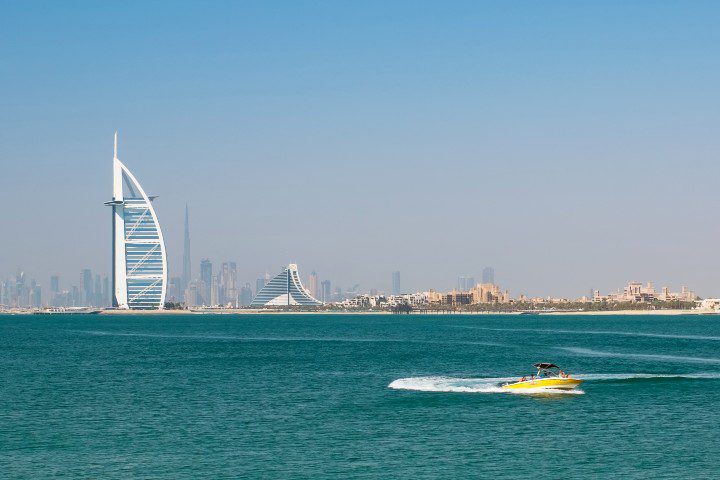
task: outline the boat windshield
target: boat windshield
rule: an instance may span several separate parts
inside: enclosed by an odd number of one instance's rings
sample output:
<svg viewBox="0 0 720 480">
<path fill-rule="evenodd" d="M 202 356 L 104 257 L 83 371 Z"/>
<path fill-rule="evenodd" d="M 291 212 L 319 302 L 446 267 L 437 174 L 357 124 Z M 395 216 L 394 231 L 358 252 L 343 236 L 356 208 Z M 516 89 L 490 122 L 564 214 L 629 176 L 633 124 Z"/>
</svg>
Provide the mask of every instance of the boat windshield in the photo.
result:
<svg viewBox="0 0 720 480">
<path fill-rule="evenodd" d="M 549 364 L 536 364 L 537 372 L 536 376 L 541 377 L 561 377 L 561 371 L 559 367 L 555 365 Z"/>
</svg>

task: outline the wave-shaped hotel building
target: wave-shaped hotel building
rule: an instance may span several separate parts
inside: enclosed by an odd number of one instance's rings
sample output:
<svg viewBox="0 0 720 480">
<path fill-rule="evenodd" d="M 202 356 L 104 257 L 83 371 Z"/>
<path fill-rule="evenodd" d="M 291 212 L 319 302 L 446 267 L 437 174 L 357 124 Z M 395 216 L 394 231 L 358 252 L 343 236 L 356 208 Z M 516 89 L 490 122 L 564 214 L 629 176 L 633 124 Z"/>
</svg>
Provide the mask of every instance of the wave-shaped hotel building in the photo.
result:
<svg viewBox="0 0 720 480">
<path fill-rule="evenodd" d="M 140 310 L 163 309 L 167 286 L 167 263 L 165 245 L 161 229 L 152 202 L 156 197 L 148 197 L 136 178 L 117 157 L 117 132 L 115 138 L 113 165 L 113 199 L 105 204 L 112 207 L 112 228 L 113 232 L 112 253 L 112 299 L 113 307 L 120 309 L 135 309 Z"/>
<path fill-rule="evenodd" d="M 257 294 L 250 305 L 251 307 L 274 306 L 318 306 L 324 304 L 313 297 L 301 283 L 296 264 L 289 264 L 283 271 L 268 282 Z"/>
</svg>

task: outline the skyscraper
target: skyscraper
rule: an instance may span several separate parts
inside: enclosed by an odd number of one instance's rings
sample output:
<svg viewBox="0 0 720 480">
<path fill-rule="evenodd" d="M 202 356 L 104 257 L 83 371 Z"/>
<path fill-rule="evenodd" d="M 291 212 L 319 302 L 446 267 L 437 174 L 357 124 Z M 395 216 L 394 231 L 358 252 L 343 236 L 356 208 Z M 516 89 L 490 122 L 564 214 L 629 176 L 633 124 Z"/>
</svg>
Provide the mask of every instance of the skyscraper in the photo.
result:
<svg viewBox="0 0 720 480">
<path fill-rule="evenodd" d="M 459 276 L 458 279 L 458 290 L 462 292 L 468 291 L 474 287 L 476 283 L 474 277 L 466 276 Z"/>
<path fill-rule="evenodd" d="M 253 295 L 251 285 L 250 283 L 246 283 L 244 287 L 241 288 L 240 293 L 240 306 L 249 306 L 253 299 Z"/>
<path fill-rule="evenodd" d="M 10 296 L 13 297 L 13 301 L 10 302 L 12 306 L 20 307 L 27 306 L 27 302 L 25 298 L 27 296 L 25 293 L 26 289 L 25 280 L 25 276 L 24 271 L 18 270 L 15 281 L 14 290 Z"/>
<path fill-rule="evenodd" d="M 181 287 L 183 292 L 188 286 L 192 278 L 191 275 L 191 266 L 190 243 L 189 218 L 188 205 L 186 204 L 185 216 L 184 239 L 183 262 L 182 285 Z"/>
<path fill-rule="evenodd" d="M 482 283 L 487 284 L 494 284 L 495 282 L 495 275 L 494 268 L 492 267 L 485 267 L 482 272 Z"/>
<path fill-rule="evenodd" d="M 184 292 L 184 302 L 187 307 L 199 306 L 203 303 L 202 294 L 199 287 L 203 284 L 200 280 L 192 280 Z"/>
<path fill-rule="evenodd" d="M 52 275 L 50 278 L 50 291 L 49 300 L 45 300 L 49 306 L 63 306 L 63 300 L 61 299 L 59 277 L 58 275 Z M 0 301 L 0 305 L 4 302 Z"/>
<path fill-rule="evenodd" d="M 93 280 L 92 273 L 90 269 L 83 269 L 81 273 L 81 286 L 82 304 L 85 306 L 89 306 L 94 305 L 94 297 Z"/>
<path fill-rule="evenodd" d="M 205 302 L 211 306 L 216 306 L 220 304 L 219 295 L 219 286 L 218 275 L 213 275 L 211 281 L 209 292 L 210 290 L 209 302 Z"/>
<path fill-rule="evenodd" d="M 229 271 L 227 276 L 225 280 L 225 289 L 226 301 L 232 304 L 233 307 L 239 307 L 239 288 L 238 279 L 237 266 L 235 262 L 229 262 Z"/>
<path fill-rule="evenodd" d="M 32 280 L 31 283 L 29 295 L 29 306 L 31 307 L 38 308 L 42 307 L 41 286 L 37 284 L 35 280 Z"/>
<path fill-rule="evenodd" d="M 318 298 L 318 277 L 316 272 L 312 271 L 308 279 L 308 288 L 310 292 L 310 293 L 313 297 Z"/>
<path fill-rule="evenodd" d="M 213 269 L 212 264 L 210 260 L 206 258 L 201 260 L 200 267 L 200 278 L 202 282 L 202 289 L 200 293 L 202 298 L 202 302 L 206 305 L 211 305 L 211 298 L 213 279 Z"/>
<path fill-rule="evenodd" d="M 72 306 L 76 307 L 80 306 L 81 300 L 80 289 L 76 286 L 73 285 L 71 288 L 70 300 L 70 306 Z"/>
<path fill-rule="evenodd" d="M 237 266 L 235 262 L 223 262 L 219 274 L 219 303 L 223 305 L 231 304 L 232 306 L 237 307 L 239 294 L 237 282 Z"/>
<path fill-rule="evenodd" d="M 400 271 L 396 271 L 392 273 L 392 294 L 395 295 L 400 295 L 401 293 L 400 276 Z"/>
<path fill-rule="evenodd" d="M 330 302 L 332 298 L 332 295 L 331 284 L 330 280 L 325 280 L 321 282 L 321 300 L 326 303 Z"/>
<path fill-rule="evenodd" d="M 166 251 L 162 232 L 152 202 L 157 197 L 148 197 L 135 177 L 117 157 L 117 132 L 115 138 L 113 164 L 113 199 L 105 204 L 112 207 L 112 229 L 113 233 L 112 250 L 113 254 L 112 271 L 112 288 L 113 306 L 120 309 L 162 309 L 164 305 L 167 285 L 167 270 Z"/>
</svg>

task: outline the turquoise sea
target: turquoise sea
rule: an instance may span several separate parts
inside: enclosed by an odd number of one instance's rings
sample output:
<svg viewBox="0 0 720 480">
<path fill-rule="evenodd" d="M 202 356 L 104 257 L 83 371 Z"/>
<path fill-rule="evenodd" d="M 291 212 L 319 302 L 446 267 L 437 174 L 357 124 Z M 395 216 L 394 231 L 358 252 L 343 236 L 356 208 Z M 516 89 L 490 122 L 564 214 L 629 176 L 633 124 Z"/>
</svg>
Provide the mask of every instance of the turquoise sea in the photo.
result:
<svg viewBox="0 0 720 480">
<path fill-rule="evenodd" d="M 311 478 L 315 479 L 356 478 L 720 478 L 720 318 L 696 316 L 607 317 L 322 315 L 55 316 L 0 316 L 0 478 Z M 538 396 L 502 393 L 496 388 L 501 379 L 531 372 L 530 363 L 549 360 L 586 379 L 581 393 Z"/>
</svg>

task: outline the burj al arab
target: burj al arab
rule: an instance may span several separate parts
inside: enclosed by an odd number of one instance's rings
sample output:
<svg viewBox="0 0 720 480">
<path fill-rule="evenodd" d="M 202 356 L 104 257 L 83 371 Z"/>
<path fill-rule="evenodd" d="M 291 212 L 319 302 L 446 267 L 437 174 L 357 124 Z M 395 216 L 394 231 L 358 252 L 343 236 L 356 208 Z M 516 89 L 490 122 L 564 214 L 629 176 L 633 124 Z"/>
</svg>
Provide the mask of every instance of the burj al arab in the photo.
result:
<svg viewBox="0 0 720 480">
<path fill-rule="evenodd" d="M 116 132 L 114 146 L 113 169 L 113 195 L 112 200 L 104 204 L 112 207 L 112 302 L 114 308 L 143 310 L 162 309 L 164 305 L 167 286 L 167 261 L 165 245 L 159 222 L 152 203 L 156 197 L 147 195 L 133 174 L 118 158 L 118 141 Z"/>
</svg>

